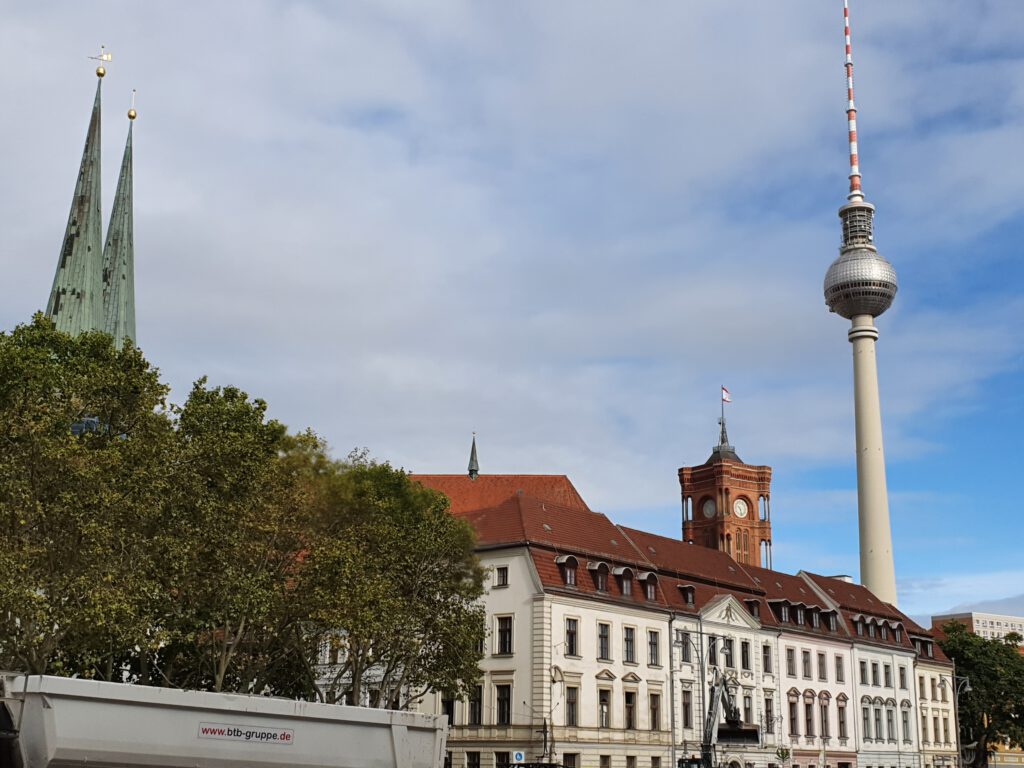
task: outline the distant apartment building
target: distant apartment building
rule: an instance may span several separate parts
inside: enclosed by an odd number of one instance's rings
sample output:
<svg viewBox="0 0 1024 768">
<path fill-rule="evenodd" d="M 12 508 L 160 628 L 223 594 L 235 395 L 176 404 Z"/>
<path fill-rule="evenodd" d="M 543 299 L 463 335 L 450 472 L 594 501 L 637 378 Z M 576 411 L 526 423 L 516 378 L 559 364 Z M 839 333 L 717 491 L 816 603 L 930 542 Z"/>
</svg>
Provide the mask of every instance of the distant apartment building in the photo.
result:
<svg viewBox="0 0 1024 768">
<path fill-rule="evenodd" d="M 932 627 L 940 631 L 946 623 L 957 622 L 965 625 L 971 632 L 987 639 L 1001 639 L 1011 632 L 1015 632 L 1024 636 L 1024 617 L 978 612 L 964 612 L 932 616 Z"/>
</svg>

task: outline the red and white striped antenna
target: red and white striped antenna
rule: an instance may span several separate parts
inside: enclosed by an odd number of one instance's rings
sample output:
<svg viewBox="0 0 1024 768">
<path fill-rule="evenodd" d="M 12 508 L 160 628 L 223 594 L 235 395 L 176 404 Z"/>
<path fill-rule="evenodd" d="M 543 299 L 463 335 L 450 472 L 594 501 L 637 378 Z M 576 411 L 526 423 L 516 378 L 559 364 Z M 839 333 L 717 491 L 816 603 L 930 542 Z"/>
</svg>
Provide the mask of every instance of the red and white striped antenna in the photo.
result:
<svg viewBox="0 0 1024 768">
<path fill-rule="evenodd" d="M 864 196 L 861 190 L 861 176 L 859 164 L 857 129 L 857 110 L 855 105 L 854 94 L 853 65 L 848 0 L 844 0 L 845 51 L 846 55 L 845 63 L 848 101 L 847 111 L 849 135 L 850 161 L 850 188 L 848 199 L 852 201 L 862 201 Z"/>
</svg>

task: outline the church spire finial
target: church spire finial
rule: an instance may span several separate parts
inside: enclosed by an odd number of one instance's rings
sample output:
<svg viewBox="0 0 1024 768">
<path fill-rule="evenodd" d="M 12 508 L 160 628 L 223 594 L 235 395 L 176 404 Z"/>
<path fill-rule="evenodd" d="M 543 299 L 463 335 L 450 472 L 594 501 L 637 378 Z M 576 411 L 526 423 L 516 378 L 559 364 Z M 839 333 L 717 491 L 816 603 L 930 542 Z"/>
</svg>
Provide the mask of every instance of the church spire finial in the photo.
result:
<svg viewBox="0 0 1024 768">
<path fill-rule="evenodd" d="M 134 286 L 133 199 L 133 154 L 132 137 L 134 121 L 138 115 L 134 107 L 135 93 L 133 89 L 131 107 L 128 112 L 129 128 L 103 253 L 103 284 L 104 330 L 112 336 L 116 347 L 121 349 L 126 339 L 136 342 Z"/>
<path fill-rule="evenodd" d="M 470 479 L 475 480 L 479 474 L 479 466 L 477 454 L 476 437 L 476 433 L 473 431 L 472 443 L 468 469 L 468 475 Z"/>
<path fill-rule="evenodd" d="M 65 233 L 46 310 L 46 316 L 51 319 L 59 330 L 73 334 L 104 328 L 102 270 L 101 158 L 101 85 L 105 70 L 101 65 L 97 70 L 98 79 L 90 121 Z M 98 58 L 101 62 L 110 60 L 110 54 L 103 51 Z"/>
</svg>

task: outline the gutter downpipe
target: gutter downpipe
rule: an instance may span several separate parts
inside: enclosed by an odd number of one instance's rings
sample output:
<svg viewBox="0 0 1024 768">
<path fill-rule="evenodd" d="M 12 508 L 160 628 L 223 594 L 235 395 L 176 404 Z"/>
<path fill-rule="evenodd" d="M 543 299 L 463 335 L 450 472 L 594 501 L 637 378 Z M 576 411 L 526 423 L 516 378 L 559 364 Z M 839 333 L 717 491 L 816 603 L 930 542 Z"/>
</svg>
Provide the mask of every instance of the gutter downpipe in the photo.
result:
<svg viewBox="0 0 1024 768">
<path fill-rule="evenodd" d="M 676 746 L 677 742 L 676 731 L 676 698 L 675 694 L 676 686 L 676 673 L 675 632 L 673 624 L 676 617 L 675 612 L 670 613 L 669 626 L 670 668 L 670 685 L 671 729 L 670 764 L 669 768 L 677 768 L 677 753 Z"/>
</svg>

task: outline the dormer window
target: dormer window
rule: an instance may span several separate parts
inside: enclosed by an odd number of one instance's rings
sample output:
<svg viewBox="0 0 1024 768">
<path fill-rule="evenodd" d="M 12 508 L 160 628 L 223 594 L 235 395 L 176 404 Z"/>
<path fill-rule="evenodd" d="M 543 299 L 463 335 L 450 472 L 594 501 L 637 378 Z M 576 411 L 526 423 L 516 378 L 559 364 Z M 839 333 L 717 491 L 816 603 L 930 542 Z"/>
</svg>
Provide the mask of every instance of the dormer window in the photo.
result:
<svg viewBox="0 0 1024 768">
<path fill-rule="evenodd" d="M 632 596 L 632 578 L 628 572 L 621 577 L 621 590 L 623 596 Z"/>
<path fill-rule="evenodd" d="M 595 585 L 596 590 L 602 592 L 607 592 L 608 588 L 607 578 L 608 576 L 607 570 L 603 568 L 600 568 L 594 573 Z"/>
<path fill-rule="evenodd" d="M 555 562 L 559 565 L 562 573 L 564 585 L 574 587 L 577 585 L 577 570 L 578 562 L 576 558 L 571 555 L 561 555 L 555 558 Z"/>
<path fill-rule="evenodd" d="M 789 622 L 790 616 L 789 605 L 783 604 L 780 609 L 780 617 L 782 622 Z"/>
<path fill-rule="evenodd" d="M 862 621 L 858 620 L 855 624 L 857 636 L 864 636 L 864 625 Z"/>
<path fill-rule="evenodd" d="M 681 585 L 680 588 L 685 603 L 689 606 L 693 606 L 695 602 L 695 588 L 691 585 Z"/>
<path fill-rule="evenodd" d="M 760 601 L 756 600 L 749 600 L 746 601 L 750 614 L 755 618 L 760 618 Z"/>
<path fill-rule="evenodd" d="M 929 642 L 925 644 L 926 654 L 929 658 L 933 658 L 933 643 Z"/>
<path fill-rule="evenodd" d="M 805 625 L 805 609 L 799 606 L 796 610 L 796 623 L 799 625 Z"/>
<path fill-rule="evenodd" d="M 888 626 L 883 624 L 881 627 L 881 638 L 884 640 L 888 640 L 889 635 Z"/>
<path fill-rule="evenodd" d="M 652 580 L 648 580 L 645 584 L 645 597 L 648 601 L 652 601 L 656 600 L 656 585 L 652 578 Z"/>
<path fill-rule="evenodd" d="M 817 611 L 813 611 L 811 615 L 812 623 L 812 627 L 816 629 L 820 628 L 820 615 Z"/>
<path fill-rule="evenodd" d="M 837 629 L 837 618 L 835 613 L 828 613 L 828 626 L 829 630 L 835 632 Z"/>
<path fill-rule="evenodd" d="M 902 630 L 899 626 L 894 629 L 894 638 L 897 643 L 902 643 Z"/>
</svg>

